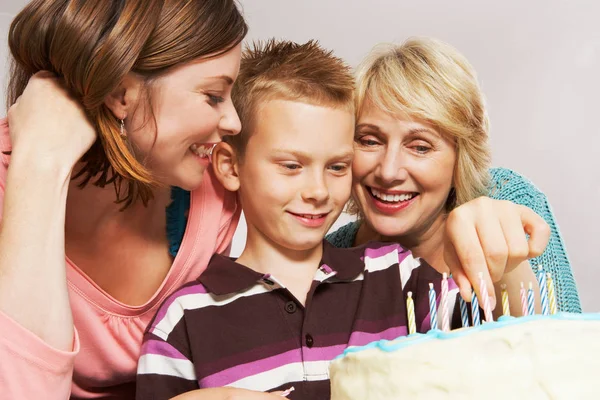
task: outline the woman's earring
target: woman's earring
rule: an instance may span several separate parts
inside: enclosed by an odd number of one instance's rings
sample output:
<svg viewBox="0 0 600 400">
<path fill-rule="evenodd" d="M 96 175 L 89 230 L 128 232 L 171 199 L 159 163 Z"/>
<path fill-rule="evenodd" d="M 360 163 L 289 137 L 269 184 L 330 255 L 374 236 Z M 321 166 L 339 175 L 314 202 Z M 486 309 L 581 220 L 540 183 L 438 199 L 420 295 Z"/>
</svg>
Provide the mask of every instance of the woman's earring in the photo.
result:
<svg viewBox="0 0 600 400">
<path fill-rule="evenodd" d="M 126 137 L 124 126 L 124 119 L 121 119 L 120 122 L 120 133 L 121 137 Z"/>
</svg>

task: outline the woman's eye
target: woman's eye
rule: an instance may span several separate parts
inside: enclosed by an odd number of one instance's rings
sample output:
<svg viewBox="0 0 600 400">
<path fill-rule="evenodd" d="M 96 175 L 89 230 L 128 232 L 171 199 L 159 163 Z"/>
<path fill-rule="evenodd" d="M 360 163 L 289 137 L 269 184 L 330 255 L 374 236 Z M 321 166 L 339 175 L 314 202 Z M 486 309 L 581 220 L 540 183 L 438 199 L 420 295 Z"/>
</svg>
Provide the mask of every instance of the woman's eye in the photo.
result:
<svg viewBox="0 0 600 400">
<path fill-rule="evenodd" d="M 421 154 L 425 154 L 428 153 L 431 149 L 431 148 L 427 146 L 418 145 L 413 147 L 416 152 Z"/>
<path fill-rule="evenodd" d="M 370 147 L 378 145 L 379 143 L 378 141 L 372 138 L 368 137 L 360 137 L 355 140 L 359 143 L 359 144 L 366 147 Z"/>
<path fill-rule="evenodd" d="M 215 106 L 225 101 L 223 97 L 211 94 L 207 94 L 209 104 L 210 104 L 213 106 Z"/>
</svg>

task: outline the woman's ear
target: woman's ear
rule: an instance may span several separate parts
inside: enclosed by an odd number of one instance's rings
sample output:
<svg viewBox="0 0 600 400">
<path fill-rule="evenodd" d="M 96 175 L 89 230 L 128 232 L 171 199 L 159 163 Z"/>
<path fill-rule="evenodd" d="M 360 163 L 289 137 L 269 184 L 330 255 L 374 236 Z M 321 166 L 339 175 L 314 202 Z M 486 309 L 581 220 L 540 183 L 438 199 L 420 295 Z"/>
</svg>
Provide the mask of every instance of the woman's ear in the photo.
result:
<svg viewBox="0 0 600 400">
<path fill-rule="evenodd" d="M 143 82 L 140 78 L 129 72 L 123 79 L 119 85 L 110 93 L 104 98 L 104 103 L 111 111 L 116 118 L 122 120 L 126 119 L 128 115 L 132 114 L 138 102 Z"/>
<path fill-rule="evenodd" d="M 240 186 L 239 176 L 238 174 L 239 160 L 235 151 L 229 143 L 221 142 L 214 147 L 212 154 L 212 163 L 214 172 L 217 178 L 226 189 L 232 192 L 234 192 L 238 190 Z"/>
</svg>

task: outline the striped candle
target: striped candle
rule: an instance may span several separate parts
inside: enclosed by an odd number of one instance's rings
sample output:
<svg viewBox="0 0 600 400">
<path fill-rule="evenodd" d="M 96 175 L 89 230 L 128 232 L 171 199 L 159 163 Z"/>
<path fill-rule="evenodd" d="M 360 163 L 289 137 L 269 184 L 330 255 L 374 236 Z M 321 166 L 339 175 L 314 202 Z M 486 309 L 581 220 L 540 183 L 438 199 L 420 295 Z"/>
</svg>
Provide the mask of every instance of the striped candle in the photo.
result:
<svg viewBox="0 0 600 400">
<path fill-rule="evenodd" d="M 521 282 L 520 285 L 521 285 L 520 292 L 521 301 L 522 309 L 522 314 L 523 316 L 527 316 L 528 314 L 528 308 L 526 294 L 526 290 L 525 290 L 523 282 Z"/>
<path fill-rule="evenodd" d="M 415 334 L 416 332 L 415 314 L 414 307 L 414 302 L 412 298 L 412 292 L 409 291 L 407 294 L 407 309 L 408 321 L 409 335 L 411 334 Z"/>
<path fill-rule="evenodd" d="M 445 332 L 449 332 L 450 328 L 448 310 L 448 286 L 447 273 L 443 273 L 443 278 L 441 284 L 441 304 L 442 326 L 442 330 Z"/>
<path fill-rule="evenodd" d="M 505 283 L 504 285 L 503 283 L 501 286 L 501 297 L 503 313 L 504 316 L 510 316 L 510 308 L 509 303 L 508 296 Z"/>
<path fill-rule="evenodd" d="M 553 280 L 550 272 L 547 273 L 547 278 L 546 282 L 548 291 L 550 307 L 550 311 L 553 315 L 557 313 L 557 307 L 554 288 Z"/>
<path fill-rule="evenodd" d="M 429 283 L 429 299 L 430 313 L 430 317 L 431 329 L 437 329 L 438 325 L 437 318 L 437 313 L 436 294 L 435 290 L 433 286 L 433 283 Z"/>
<path fill-rule="evenodd" d="M 542 265 L 538 265 L 538 272 L 537 276 L 540 289 L 540 295 L 542 310 L 542 315 L 549 315 L 548 297 L 548 293 L 546 279 L 546 275 L 543 269 Z"/>
<path fill-rule="evenodd" d="M 472 295 L 472 299 L 471 303 L 472 313 L 473 326 L 478 326 L 481 324 L 480 320 L 479 307 L 479 303 L 475 292 L 473 289 Z"/>
<path fill-rule="evenodd" d="M 535 302 L 533 290 L 531 281 L 530 283 L 529 281 L 528 295 L 527 293 L 528 311 L 528 315 L 534 315 L 535 313 Z"/>
<path fill-rule="evenodd" d="M 469 327 L 469 321 L 467 305 L 466 301 L 459 295 L 459 299 L 461 316 L 462 326 L 465 327 Z"/>
<path fill-rule="evenodd" d="M 493 316 L 491 306 L 487 289 L 487 285 L 483 277 L 483 273 L 479 272 L 478 276 L 480 285 L 480 291 L 483 298 L 484 310 L 485 318 L 486 322 L 493 322 Z"/>
</svg>

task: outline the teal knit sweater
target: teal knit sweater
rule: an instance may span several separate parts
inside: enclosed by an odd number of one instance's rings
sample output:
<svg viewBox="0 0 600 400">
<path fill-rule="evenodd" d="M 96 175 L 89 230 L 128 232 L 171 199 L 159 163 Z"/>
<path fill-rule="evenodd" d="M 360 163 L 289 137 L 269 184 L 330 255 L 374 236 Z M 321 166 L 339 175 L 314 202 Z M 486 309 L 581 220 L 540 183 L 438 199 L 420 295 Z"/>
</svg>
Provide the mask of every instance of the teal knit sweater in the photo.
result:
<svg viewBox="0 0 600 400">
<path fill-rule="evenodd" d="M 542 255 L 529 261 L 533 268 L 541 263 L 547 271 L 551 272 L 553 277 L 559 310 L 569 312 L 581 312 L 581 306 L 577 288 L 563 240 L 546 196 L 529 180 L 515 172 L 505 168 L 492 168 L 490 172 L 492 182 L 489 197 L 495 199 L 506 200 L 529 207 L 544 219 L 551 228 L 551 236 L 546 249 Z M 341 227 L 326 237 L 328 241 L 337 247 L 349 247 L 353 245 L 359 224 L 358 222 L 352 222 Z"/>
</svg>

